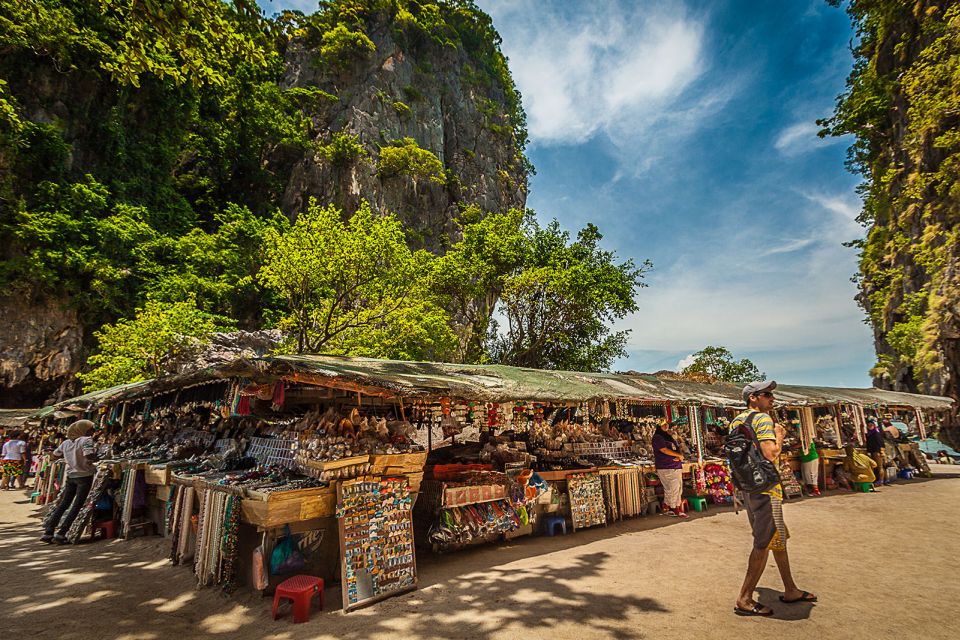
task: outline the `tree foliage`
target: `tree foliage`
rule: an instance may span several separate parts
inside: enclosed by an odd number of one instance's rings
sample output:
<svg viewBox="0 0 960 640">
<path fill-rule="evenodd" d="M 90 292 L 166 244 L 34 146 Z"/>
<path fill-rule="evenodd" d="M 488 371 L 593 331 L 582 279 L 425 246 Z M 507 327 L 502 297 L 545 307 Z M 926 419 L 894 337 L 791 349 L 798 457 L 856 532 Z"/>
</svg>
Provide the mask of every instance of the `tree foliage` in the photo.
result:
<svg viewBox="0 0 960 640">
<path fill-rule="evenodd" d="M 151 300 L 136 310 L 134 318 L 105 325 L 95 333 L 99 348 L 88 360 L 89 372 L 77 374 L 87 391 L 95 390 L 156 377 L 177 371 L 175 367 L 208 343 L 211 334 L 218 329 L 229 329 L 229 326 L 219 326 L 217 318 L 196 308 L 194 299 L 169 304 Z"/>
<path fill-rule="evenodd" d="M 284 300 L 286 313 L 279 326 L 291 329 L 297 353 L 342 353 L 416 359 L 429 358 L 444 359 L 452 350 L 455 339 L 447 323 L 446 313 L 430 301 L 429 292 L 423 288 L 431 257 L 427 252 L 409 250 L 401 223 L 393 215 L 374 217 L 366 201 L 346 223 L 341 220 L 342 212 L 333 206 L 321 207 L 313 202 L 291 228 L 283 233 L 274 233 L 270 241 L 266 262 L 259 273 L 260 281 Z"/>
<path fill-rule="evenodd" d="M 724 347 L 708 346 L 692 355 L 695 359 L 679 373 L 684 376 L 692 376 L 696 374 L 704 374 L 717 380 L 742 384 L 766 379 L 766 373 L 761 373 L 752 361 L 746 358 L 735 360 L 731 352 Z"/>
<path fill-rule="evenodd" d="M 624 355 L 629 330 L 613 331 L 611 324 L 638 309 L 635 299 L 637 291 L 644 286 L 642 279 L 649 262 L 637 267 L 632 260 L 617 262 L 615 254 L 600 247 L 601 233 L 592 223 L 579 232 L 575 241 L 570 241 L 569 233 L 561 230 L 556 220 L 543 228 L 531 220 L 524 244 L 520 266 L 502 279 L 501 311 L 506 325 L 502 331 L 497 322 L 491 328 L 488 346 L 491 359 L 496 362 L 518 366 L 592 371 L 608 369 L 615 359 Z"/>
</svg>

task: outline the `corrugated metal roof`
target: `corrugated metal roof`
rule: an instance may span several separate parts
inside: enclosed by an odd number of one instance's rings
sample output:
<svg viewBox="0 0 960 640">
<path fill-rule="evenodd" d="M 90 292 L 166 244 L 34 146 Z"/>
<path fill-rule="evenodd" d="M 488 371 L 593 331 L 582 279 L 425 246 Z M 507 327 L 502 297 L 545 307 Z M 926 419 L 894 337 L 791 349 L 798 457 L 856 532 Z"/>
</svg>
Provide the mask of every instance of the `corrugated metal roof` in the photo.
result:
<svg viewBox="0 0 960 640">
<path fill-rule="evenodd" d="M 282 355 L 238 360 L 192 373 L 123 385 L 73 398 L 54 405 L 55 410 L 81 411 L 87 408 L 114 404 L 119 401 L 143 398 L 170 390 L 219 379 L 239 377 L 263 381 L 283 379 L 406 397 L 426 397 L 449 396 L 466 400 L 506 402 L 518 400 L 548 402 L 580 402 L 603 399 L 638 399 L 700 403 L 712 406 L 742 406 L 741 386 L 729 383 L 707 383 L 664 379 L 642 374 L 591 373 L 529 369 L 499 365 L 478 365 L 401 361 L 327 355 Z M 778 404 L 802 406 L 847 403 L 866 405 L 902 405 L 935 410 L 948 410 L 954 401 L 949 398 L 879 390 L 786 385 L 778 385 Z"/>
</svg>

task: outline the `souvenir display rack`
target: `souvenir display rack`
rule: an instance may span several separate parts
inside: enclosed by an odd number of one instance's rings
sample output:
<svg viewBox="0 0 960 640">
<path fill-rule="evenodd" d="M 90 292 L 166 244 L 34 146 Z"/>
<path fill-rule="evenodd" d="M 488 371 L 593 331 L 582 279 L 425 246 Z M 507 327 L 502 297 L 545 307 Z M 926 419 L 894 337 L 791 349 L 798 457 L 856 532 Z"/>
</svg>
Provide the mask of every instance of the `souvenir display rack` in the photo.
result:
<svg viewBox="0 0 960 640">
<path fill-rule="evenodd" d="M 337 483 L 337 514 L 340 537 L 340 549 L 341 579 L 344 608 L 346 612 L 416 589 L 417 579 L 412 516 L 412 500 L 407 479 L 402 477 L 365 478 Z"/>
<path fill-rule="evenodd" d="M 263 465 L 275 465 L 289 467 L 294 466 L 294 453 L 297 440 L 285 438 L 274 438 L 252 437 L 245 455 L 255 458 Z"/>
<path fill-rule="evenodd" d="M 646 512 L 647 506 L 656 499 L 653 491 L 645 486 L 643 470 L 639 466 L 613 469 L 599 469 L 599 475 L 602 482 L 607 521 L 615 522 L 627 517 L 642 515 Z"/>
<path fill-rule="evenodd" d="M 596 473 L 578 473 L 567 476 L 567 485 L 569 497 L 571 517 L 574 530 L 607 524 L 606 515 L 606 507 L 600 475 Z"/>
</svg>

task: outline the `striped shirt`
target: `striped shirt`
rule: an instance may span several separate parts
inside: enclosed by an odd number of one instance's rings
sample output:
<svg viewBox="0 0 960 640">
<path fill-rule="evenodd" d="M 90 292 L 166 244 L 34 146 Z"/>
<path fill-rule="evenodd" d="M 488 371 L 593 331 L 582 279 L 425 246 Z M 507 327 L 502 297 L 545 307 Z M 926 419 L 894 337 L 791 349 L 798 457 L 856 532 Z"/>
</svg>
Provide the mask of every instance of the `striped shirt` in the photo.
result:
<svg viewBox="0 0 960 640">
<path fill-rule="evenodd" d="M 752 422 L 752 426 L 756 434 L 758 441 L 776 441 L 776 436 L 774 428 L 774 421 L 770 415 L 762 412 L 756 412 Z M 732 421 L 730 426 L 731 432 L 743 425 L 752 410 L 748 410 L 741 413 Z M 781 484 L 777 485 L 763 493 L 775 498 L 782 500 L 783 496 Z M 778 470 L 780 469 L 780 461 L 779 456 L 773 461 Z"/>
</svg>

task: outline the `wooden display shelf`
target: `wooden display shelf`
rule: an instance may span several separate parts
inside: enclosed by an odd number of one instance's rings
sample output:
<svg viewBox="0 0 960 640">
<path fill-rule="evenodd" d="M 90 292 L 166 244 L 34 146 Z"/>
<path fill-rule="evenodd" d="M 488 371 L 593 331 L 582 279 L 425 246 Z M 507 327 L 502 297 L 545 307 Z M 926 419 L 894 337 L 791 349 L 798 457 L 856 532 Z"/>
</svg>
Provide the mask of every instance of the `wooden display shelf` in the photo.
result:
<svg viewBox="0 0 960 640">
<path fill-rule="evenodd" d="M 422 473 L 426 463 L 427 451 L 402 454 L 393 454 L 371 455 L 370 460 L 371 467 L 370 473 L 374 475 L 405 475 L 411 473 Z"/>
<path fill-rule="evenodd" d="M 347 467 L 369 463 L 370 456 L 366 455 L 358 455 L 335 460 L 325 461 L 314 460 L 303 456 L 295 456 L 295 461 L 298 465 L 321 472 L 326 472 Z"/>
<path fill-rule="evenodd" d="M 537 473 L 544 481 L 564 481 L 571 475 L 581 473 L 595 472 L 597 468 L 587 468 L 585 469 L 576 469 L 553 471 L 538 471 Z"/>
<path fill-rule="evenodd" d="M 265 528 L 274 528 L 285 524 L 318 518 L 334 516 L 336 507 L 336 490 L 331 486 L 267 493 L 263 493 L 248 489 L 241 504 L 242 521 Z"/>
</svg>

